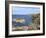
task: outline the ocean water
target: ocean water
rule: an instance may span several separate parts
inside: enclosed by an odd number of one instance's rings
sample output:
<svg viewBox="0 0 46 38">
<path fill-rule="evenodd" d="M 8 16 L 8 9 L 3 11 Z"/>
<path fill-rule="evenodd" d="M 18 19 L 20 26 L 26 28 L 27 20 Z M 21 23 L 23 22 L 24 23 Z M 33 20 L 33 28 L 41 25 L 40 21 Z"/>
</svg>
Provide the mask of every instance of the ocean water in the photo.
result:
<svg viewBox="0 0 46 38">
<path fill-rule="evenodd" d="M 13 25 L 18 26 L 28 26 L 29 23 L 32 23 L 32 16 L 30 15 L 12 15 L 12 23 Z M 18 23 L 14 20 L 17 18 L 25 19 L 25 22 L 23 23 Z M 17 25 L 15 25 L 15 24 L 16 24 Z"/>
</svg>

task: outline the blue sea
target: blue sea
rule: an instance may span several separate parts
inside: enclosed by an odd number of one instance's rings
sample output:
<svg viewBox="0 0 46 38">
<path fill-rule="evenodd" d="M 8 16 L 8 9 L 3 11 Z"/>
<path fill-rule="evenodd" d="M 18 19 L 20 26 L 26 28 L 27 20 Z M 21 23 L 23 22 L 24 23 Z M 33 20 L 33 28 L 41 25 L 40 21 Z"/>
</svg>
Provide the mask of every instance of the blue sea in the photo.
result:
<svg viewBox="0 0 46 38">
<path fill-rule="evenodd" d="M 32 16 L 30 15 L 12 15 L 12 23 L 13 25 L 18 26 L 25 26 L 29 24 L 30 23 L 32 23 Z M 25 19 L 25 23 L 15 23 L 17 22 L 13 19 L 17 19 L 15 18 L 20 18 Z M 17 25 L 15 25 L 15 24 L 16 24 Z"/>
</svg>

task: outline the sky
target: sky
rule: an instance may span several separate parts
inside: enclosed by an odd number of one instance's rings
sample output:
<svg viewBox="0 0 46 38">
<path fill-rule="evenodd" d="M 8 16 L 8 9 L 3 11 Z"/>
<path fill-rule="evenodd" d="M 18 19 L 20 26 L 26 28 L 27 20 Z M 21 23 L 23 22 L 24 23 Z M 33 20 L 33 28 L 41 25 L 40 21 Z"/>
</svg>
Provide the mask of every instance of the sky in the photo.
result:
<svg viewBox="0 0 46 38">
<path fill-rule="evenodd" d="M 12 10 L 12 15 L 24 15 L 31 14 L 35 14 L 40 13 L 40 8 L 36 7 L 13 7 Z"/>
</svg>

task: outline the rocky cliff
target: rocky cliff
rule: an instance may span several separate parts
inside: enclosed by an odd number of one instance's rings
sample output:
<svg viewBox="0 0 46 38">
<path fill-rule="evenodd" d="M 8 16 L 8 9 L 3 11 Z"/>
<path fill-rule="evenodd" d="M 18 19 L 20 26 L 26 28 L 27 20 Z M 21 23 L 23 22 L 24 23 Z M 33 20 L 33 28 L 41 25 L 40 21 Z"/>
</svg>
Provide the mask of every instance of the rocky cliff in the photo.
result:
<svg viewBox="0 0 46 38">
<path fill-rule="evenodd" d="M 32 26 L 34 30 L 39 30 L 40 28 L 40 14 L 33 14 L 32 17 Z"/>
</svg>

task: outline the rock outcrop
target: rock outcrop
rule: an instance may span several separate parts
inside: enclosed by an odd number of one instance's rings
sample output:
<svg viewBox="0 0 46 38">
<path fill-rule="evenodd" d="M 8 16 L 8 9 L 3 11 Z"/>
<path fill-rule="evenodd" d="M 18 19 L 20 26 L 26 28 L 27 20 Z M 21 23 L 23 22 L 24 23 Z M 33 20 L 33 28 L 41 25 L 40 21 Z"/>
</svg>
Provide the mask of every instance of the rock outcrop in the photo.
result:
<svg viewBox="0 0 46 38">
<path fill-rule="evenodd" d="M 33 29 L 36 29 L 34 30 L 38 29 L 37 30 L 40 29 L 40 14 L 33 14 L 32 17 L 32 25 Z"/>
</svg>

